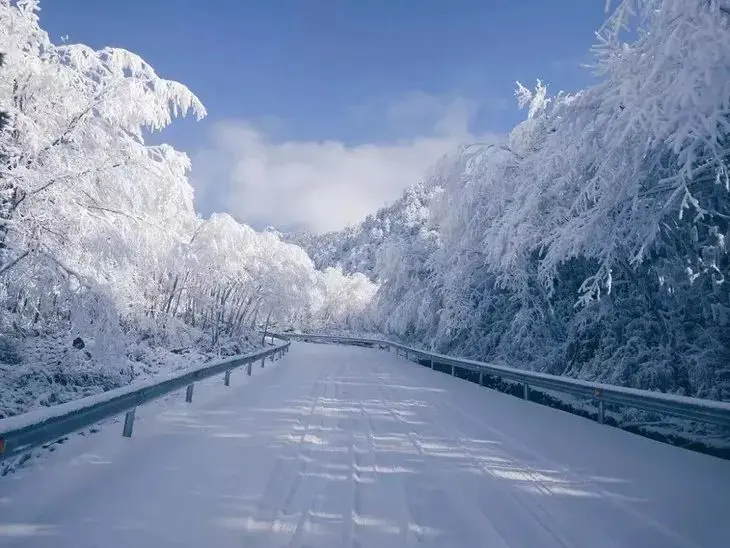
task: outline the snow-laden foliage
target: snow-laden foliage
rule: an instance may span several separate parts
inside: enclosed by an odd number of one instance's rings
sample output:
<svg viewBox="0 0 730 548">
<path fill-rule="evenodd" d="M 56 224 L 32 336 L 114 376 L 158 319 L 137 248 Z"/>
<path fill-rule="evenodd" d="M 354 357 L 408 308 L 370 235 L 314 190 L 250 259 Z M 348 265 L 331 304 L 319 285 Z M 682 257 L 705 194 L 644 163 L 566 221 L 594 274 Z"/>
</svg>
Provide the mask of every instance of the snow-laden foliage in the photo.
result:
<svg viewBox="0 0 730 548">
<path fill-rule="evenodd" d="M 359 315 L 376 287 L 361 276 L 345 276 L 337 272 L 318 272 L 304 251 L 271 233 L 257 233 L 224 214 L 201 220 L 193 209 L 193 191 L 186 176 L 191 165 L 187 156 L 166 145 L 150 146 L 143 141 L 144 132 L 163 130 L 178 115 L 207 113 L 198 99 L 184 85 L 160 78 L 148 64 L 131 52 L 111 47 L 96 51 L 83 45 L 54 45 L 38 25 L 37 0 L 0 0 L 0 301 L 0 416 L 41 404 L 48 404 L 115 386 L 164 367 L 181 367 L 214 355 L 241 352 L 262 340 L 255 331 L 269 326 L 318 328 Z"/>
<path fill-rule="evenodd" d="M 545 284 L 554 279 L 559 265 L 578 256 L 597 260 L 598 269 L 584 284 L 584 299 L 591 300 L 609 289 L 613 265 L 626 259 L 632 264 L 640 263 L 657 243 L 687 225 L 714 227 L 723 213 L 717 209 L 728 191 L 728 135 L 730 108 L 730 30 L 723 2 L 712 0 L 646 0 L 622 2 L 599 34 L 601 40 L 595 50 L 597 71 L 602 83 L 574 95 L 546 99 L 541 88 L 533 96 L 521 88 L 521 101 L 530 102 L 530 127 L 525 145 L 538 148 L 524 158 L 512 196 L 515 205 L 506 223 L 499 223 L 500 235 L 491 231 L 484 237 L 515 251 L 512 265 L 521 268 L 520 260 L 537 248 L 542 252 L 538 273 Z M 620 41 L 627 24 L 638 36 L 631 44 Z M 514 237 L 514 232 L 532 234 L 533 241 Z M 671 217 L 679 226 L 665 226 Z"/>
<path fill-rule="evenodd" d="M 392 234 L 364 253 L 377 259 L 371 275 L 382 284 L 375 298 L 378 325 L 389 334 L 438 349 L 540 370 L 642 387 L 726 399 L 730 398 L 730 259 L 727 244 L 730 234 L 730 7 L 726 0 L 625 0 L 614 6 L 594 48 L 598 84 L 575 93 L 551 95 L 540 81 L 533 91 L 519 84 L 515 95 L 528 114 L 502 144 L 466 146 L 443 160 L 419 188 L 440 189 L 425 204 L 427 212 L 412 233 Z M 349 248 L 333 253 L 346 259 L 364 254 L 359 243 L 346 234 Z M 327 258 L 331 249 L 314 250 Z"/>
<path fill-rule="evenodd" d="M 330 329 L 342 329 L 354 331 L 367 330 L 371 324 L 368 314 L 369 308 L 377 288 L 364 274 L 343 275 L 342 269 L 329 267 L 324 270 L 325 297 L 317 312 L 318 320 L 314 327 L 318 326 Z"/>
<path fill-rule="evenodd" d="M 436 189 L 426 187 L 422 184 L 416 184 L 406 189 L 402 197 L 390 205 L 367 217 L 362 223 L 348 227 L 343 230 L 321 234 L 314 234 L 303 232 L 284 234 L 285 239 L 302 247 L 309 254 L 318 270 L 330 267 L 339 268 L 346 273 L 363 273 L 376 281 L 376 265 L 378 249 L 393 237 L 402 237 L 408 239 L 416 234 L 429 218 L 429 205 Z"/>
</svg>

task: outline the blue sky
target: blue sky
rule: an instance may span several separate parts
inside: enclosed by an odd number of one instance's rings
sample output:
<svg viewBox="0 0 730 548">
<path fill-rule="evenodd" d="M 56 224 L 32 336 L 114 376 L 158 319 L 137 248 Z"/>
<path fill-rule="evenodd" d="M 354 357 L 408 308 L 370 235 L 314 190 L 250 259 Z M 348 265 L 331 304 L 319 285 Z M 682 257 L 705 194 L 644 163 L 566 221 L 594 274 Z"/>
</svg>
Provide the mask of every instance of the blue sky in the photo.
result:
<svg viewBox="0 0 730 548">
<path fill-rule="evenodd" d="M 210 112 L 207 120 L 177 122 L 161 136 L 193 157 L 193 180 L 201 213 L 224 209 L 257 227 L 272 223 L 285 228 L 332 229 L 354 221 L 394 197 L 453 143 L 506 132 L 523 117 L 512 98 L 516 79 L 530 86 L 539 76 L 554 90 L 575 90 L 591 82 L 590 72 L 579 65 L 588 61 L 594 33 L 604 19 L 605 0 L 462 0 L 458 2 L 427 0 L 331 0 L 125 0 L 120 2 L 91 0 L 47 0 L 41 3 L 41 24 L 57 43 L 63 37 L 98 48 L 110 45 L 128 49 L 142 56 L 164 77 L 183 82 L 199 96 Z M 283 200 L 293 202 L 287 211 L 278 211 Z"/>
</svg>

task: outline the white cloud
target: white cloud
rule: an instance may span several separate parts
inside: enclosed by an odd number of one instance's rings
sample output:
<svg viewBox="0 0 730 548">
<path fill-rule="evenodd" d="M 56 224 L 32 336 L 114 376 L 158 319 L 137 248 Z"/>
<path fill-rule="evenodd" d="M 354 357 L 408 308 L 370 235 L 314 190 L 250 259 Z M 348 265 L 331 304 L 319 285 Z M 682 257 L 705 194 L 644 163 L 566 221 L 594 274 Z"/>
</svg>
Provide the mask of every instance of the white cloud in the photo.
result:
<svg viewBox="0 0 730 548">
<path fill-rule="evenodd" d="M 478 113 L 480 107 L 476 101 L 459 97 L 447 99 L 419 92 L 413 92 L 401 100 L 389 106 L 387 110 L 387 117 L 395 126 L 407 131 L 414 131 L 417 127 L 422 131 L 452 138 L 468 139 L 470 137 L 469 124 Z"/>
<path fill-rule="evenodd" d="M 410 120 L 430 120 L 428 128 L 419 128 L 428 133 L 391 143 L 348 146 L 338 141 L 311 142 L 303 141 L 274 142 L 251 123 L 244 121 L 231 121 L 215 125 L 211 133 L 211 145 L 193 155 L 193 183 L 203 210 L 223 210 L 231 213 L 241 221 L 257 226 L 273 225 L 282 228 L 301 227 L 317 232 L 340 229 L 349 224 L 356 223 L 388 202 L 396 199 L 407 186 L 414 184 L 439 157 L 463 141 L 473 139 L 467 125 L 474 107 L 470 103 L 458 100 L 447 104 L 420 94 L 391 107 L 387 113 L 389 119 L 405 124 Z"/>
</svg>

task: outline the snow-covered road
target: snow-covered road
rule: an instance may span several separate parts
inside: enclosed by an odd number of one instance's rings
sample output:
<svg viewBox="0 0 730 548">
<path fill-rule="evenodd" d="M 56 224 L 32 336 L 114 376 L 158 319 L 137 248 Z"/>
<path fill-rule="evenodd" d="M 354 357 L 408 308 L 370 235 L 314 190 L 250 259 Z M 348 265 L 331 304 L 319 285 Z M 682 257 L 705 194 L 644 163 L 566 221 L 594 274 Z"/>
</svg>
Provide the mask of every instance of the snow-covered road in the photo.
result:
<svg viewBox="0 0 730 548">
<path fill-rule="evenodd" d="M 730 462 L 667 446 L 555 410 L 535 405 L 423 368 L 380 350 L 295 343 L 286 358 L 248 380 L 235 375 L 229 389 L 219 381 L 198 387 L 192 406 L 178 397 L 140 409 L 133 439 L 122 438 L 117 424 L 85 438 L 75 437 L 47 458 L 0 481 L 0 546 L 77 548 L 252 547 L 378 547 L 426 546 L 443 547 L 591 547 L 718 547 L 730 545 Z"/>
</svg>

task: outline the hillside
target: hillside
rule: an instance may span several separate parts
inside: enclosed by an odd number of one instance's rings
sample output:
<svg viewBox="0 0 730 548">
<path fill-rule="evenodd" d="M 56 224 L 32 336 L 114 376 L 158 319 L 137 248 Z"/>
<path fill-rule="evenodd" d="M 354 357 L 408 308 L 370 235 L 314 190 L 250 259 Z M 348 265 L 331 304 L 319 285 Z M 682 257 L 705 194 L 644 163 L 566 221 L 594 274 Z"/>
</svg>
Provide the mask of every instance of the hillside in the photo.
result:
<svg viewBox="0 0 730 548">
<path fill-rule="evenodd" d="M 302 247 L 312 259 L 316 268 L 339 267 L 345 273 L 363 273 L 374 281 L 378 280 L 378 252 L 386 243 L 397 240 L 409 241 L 428 226 L 430 214 L 429 207 L 439 189 L 422 183 L 418 183 L 405 189 L 401 198 L 370 215 L 359 224 L 337 231 L 320 234 L 305 232 L 288 233 L 283 235 L 284 240 Z"/>
</svg>

